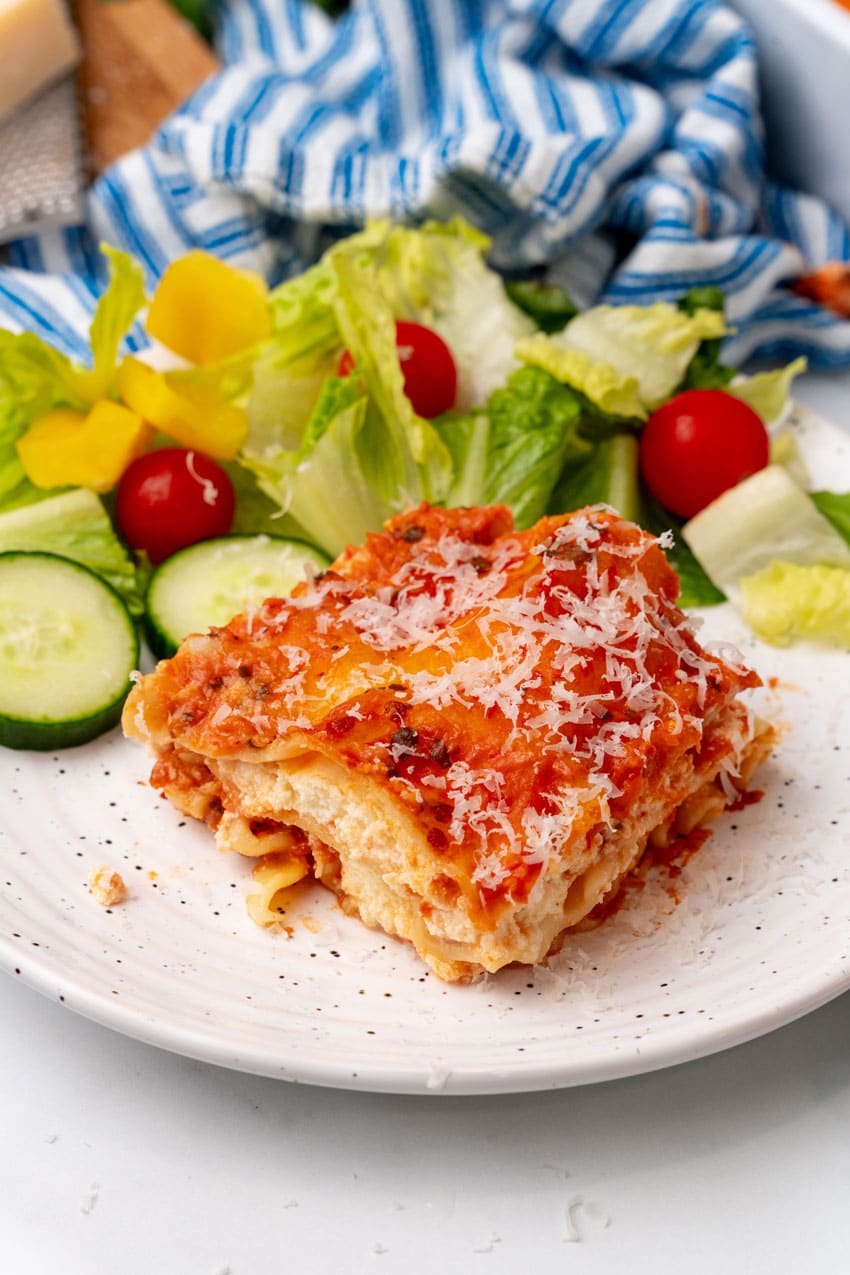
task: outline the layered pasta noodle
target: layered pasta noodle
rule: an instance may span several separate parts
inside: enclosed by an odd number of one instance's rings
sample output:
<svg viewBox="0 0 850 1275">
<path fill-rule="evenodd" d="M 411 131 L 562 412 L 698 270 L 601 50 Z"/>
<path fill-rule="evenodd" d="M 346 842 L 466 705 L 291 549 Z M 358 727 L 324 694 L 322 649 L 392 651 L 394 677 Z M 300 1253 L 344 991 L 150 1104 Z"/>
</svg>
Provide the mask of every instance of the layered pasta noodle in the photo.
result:
<svg viewBox="0 0 850 1275">
<path fill-rule="evenodd" d="M 664 543 L 602 507 L 544 519 L 530 530 L 516 531 L 505 507 L 442 510 L 424 505 L 399 516 L 285 599 L 272 599 L 206 635 L 196 635 L 134 687 L 124 711 L 124 731 L 147 744 L 156 756 L 151 781 L 181 811 L 207 822 L 222 848 L 254 857 L 269 889 L 254 909 L 261 920 L 274 916 L 276 892 L 308 871 L 337 895 L 344 910 L 410 943 L 440 978 L 463 981 L 512 963 L 538 964 L 615 892 L 650 844 L 666 844 L 734 804 L 773 741 L 769 729 L 756 722 L 739 695 L 760 681 L 736 656 L 701 648 L 694 623 L 677 608 L 678 581 L 663 552 Z"/>
</svg>

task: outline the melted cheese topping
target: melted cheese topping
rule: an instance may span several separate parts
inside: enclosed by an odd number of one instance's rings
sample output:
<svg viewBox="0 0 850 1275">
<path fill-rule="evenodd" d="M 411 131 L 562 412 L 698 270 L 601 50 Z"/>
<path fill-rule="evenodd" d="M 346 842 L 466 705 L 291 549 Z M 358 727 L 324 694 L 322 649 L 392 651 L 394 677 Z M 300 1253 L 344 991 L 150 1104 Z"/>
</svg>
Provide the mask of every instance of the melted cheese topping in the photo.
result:
<svg viewBox="0 0 850 1275">
<path fill-rule="evenodd" d="M 672 758 L 700 749 L 705 724 L 756 678 L 733 652 L 709 653 L 698 645 L 695 627 L 674 604 L 679 584 L 662 551 L 664 544 L 601 506 L 546 520 L 517 533 L 505 508 L 441 510 L 423 506 L 397 518 L 284 599 L 270 599 L 205 637 L 192 637 L 132 695 L 126 719 L 161 749 L 173 744 L 204 756 L 263 761 L 319 752 L 371 776 L 417 814 L 432 849 L 478 892 L 482 906 L 526 898 L 557 847 L 620 822 L 639 795 L 660 785 Z"/>
</svg>

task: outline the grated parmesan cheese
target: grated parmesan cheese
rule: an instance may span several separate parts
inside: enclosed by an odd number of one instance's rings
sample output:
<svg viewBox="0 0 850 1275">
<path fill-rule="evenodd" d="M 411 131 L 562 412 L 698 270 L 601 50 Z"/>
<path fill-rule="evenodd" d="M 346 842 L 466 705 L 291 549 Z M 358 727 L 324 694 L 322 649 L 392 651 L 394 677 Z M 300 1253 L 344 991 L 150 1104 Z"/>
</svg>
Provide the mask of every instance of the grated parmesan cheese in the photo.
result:
<svg viewBox="0 0 850 1275">
<path fill-rule="evenodd" d="M 624 812 L 614 804 L 629 791 L 630 775 L 671 750 L 697 747 L 703 734 L 703 716 L 724 669 L 744 673 L 737 651 L 704 652 L 696 643 L 697 623 L 684 617 L 672 601 L 670 580 L 656 550 L 672 544 L 670 532 L 653 538 L 598 505 L 562 519 L 543 520 L 540 533 L 504 533 L 504 523 L 484 522 L 482 536 L 458 534 L 447 512 L 438 535 L 408 522 L 371 544 L 348 551 L 328 572 L 312 577 L 288 600 L 272 600 L 243 614 L 237 640 L 250 639 L 258 650 L 269 633 L 271 673 L 243 669 L 238 648 L 228 669 L 233 685 L 210 697 L 208 725 L 234 740 L 264 743 L 295 728 L 309 731 L 333 716 L 341 738 L 357 740 L 356 725 L 387 710 L 386 698 L 370 708 L 367 696 L 391 688 L 397 725 L 409 710 L 421 709 L 417 724 L 433 713 L 449 729 L 427 727 L 429 743 L 418 753 L 418 731 L 405 724 L 388 740 L 383 728 L 359 733 L 365 743 L 350 745 L 378 773 L 381 767 L 406 801 L 419 806 L 438 800 L 446 809 L 435 835 L 472 850 L 473 879 L 481 890 L 497 889 L 523 866 L 539 868 L 539 880 L 578 824 L 603 834 Z M 445 770 L 430 772 L 427 749 L 437 745 L 446 760 Z M 535 784 L 523 791 L 509 775 L 534 770 Z M 451 751 L 451 727 L 463 741 L 463 755 Z M 475 714 L 475 731 L 463 733 L 464 714 Z M 417 758 L 427 766 L 412 779 L 408 767 Z M 734 770 L 720 773 L 728 797 Z M 321 672 L 310 663 L 315 648 L 321 652 Z M 729 766 L 739 764 L 743 738 Z M 511 760 L 501 770 L 500 752 Z"/>
</svg>

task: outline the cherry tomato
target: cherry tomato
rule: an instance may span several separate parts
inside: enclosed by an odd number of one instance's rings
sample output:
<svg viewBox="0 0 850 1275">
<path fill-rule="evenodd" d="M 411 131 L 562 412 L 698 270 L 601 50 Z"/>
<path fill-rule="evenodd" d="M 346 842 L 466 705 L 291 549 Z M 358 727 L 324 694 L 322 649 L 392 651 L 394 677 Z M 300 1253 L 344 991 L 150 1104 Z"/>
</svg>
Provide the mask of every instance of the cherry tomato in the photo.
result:
<svg viewBox="0 0 850 1275">
<path fill-rule="evenodd" d="M 203 453 L 179 448 L 166 448 L 147 453 L 133 461 L 123 473 L 116 491 L 116 518 L 126 540 L 133 549 L 144 551 L 155 565 L 178 550 L 203 539 L 227 534 L 232 526 L 235 504 L 234 491 L 229 477 L 221 467 Z"/>
<path fill-rule="evenodd" d="M 642 476 L 650 492 L 666 509 L 684 518 L 692 517 L 728 489 L 769 464 L 769 440 L 764 424 L 752 408 L 729 393 L 714 389 L 695 389 L 681 393 L 655 411 L 645 425 L 640 442 L 640 465 Z"/>
<path fill-rule="evenodd" d="M 396 322 L 396 340 L 403 377 L 405 392 L 417 414 L 431 420 L 454 406 L 457 389 L 457 372 L 453 357 L 447 345 L 436 332 L 420 324 L 400 320 Z M 354 360 L 346 348 L 340 356 L 337 366 L 337 375 L 348 376 L 354 368 Z"/>
</svg>

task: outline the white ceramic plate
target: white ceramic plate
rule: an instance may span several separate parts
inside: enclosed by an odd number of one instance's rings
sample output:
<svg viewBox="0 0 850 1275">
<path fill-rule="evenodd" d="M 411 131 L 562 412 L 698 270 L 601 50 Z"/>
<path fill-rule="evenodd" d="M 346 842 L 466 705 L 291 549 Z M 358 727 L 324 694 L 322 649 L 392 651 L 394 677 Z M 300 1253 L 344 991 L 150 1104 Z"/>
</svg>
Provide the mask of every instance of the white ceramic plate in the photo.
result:
<svg viewBox="0 0 850 1275">
<path fill-rule="evenodd" d="M 103 1024 L 167 1049 L 229 1067 L 286 1079 L 379 1091 L 473 1093 L 523 1091 L 603 1080 L 658 1068 L 723 1049 L 793 1020 L 850 987 L 850 859 L 846 849 L 850 810 L 850 656 L 807 648 L 779 651 L 756 644 L 727 606 L 707 613 L 707 636 L 731 639 L 773 685 L 758 693 L 759 705 L 789 727 L 780 749 L 761 774 L 764 800 L 727 816 L 675 881 L 662 869 L 602 928 L 570 940 L 548 970 L 507 971 L 469 987 L 444 986 L 427 973 L 407 947 L 344 916 L 319 888 L 307 889 L 290 915 L 291 935 L 258 930 L 244 912 L 249 865 L 219 856 L 206 829 L 185 822 L 145 784 L 150 764 L 140 748 L 115 735 L 57 756 L 0 751 L 3 809 L 0 834 L 0 963 L 39 990 Z M 816 486 L 850 487 L 850 439 L 808 416 L 798 427 Z M 131 891 L 126 904 L 107 912 L 87 894 L 87 874 L 100 862 L 120 869 Z"/>
</svg>

